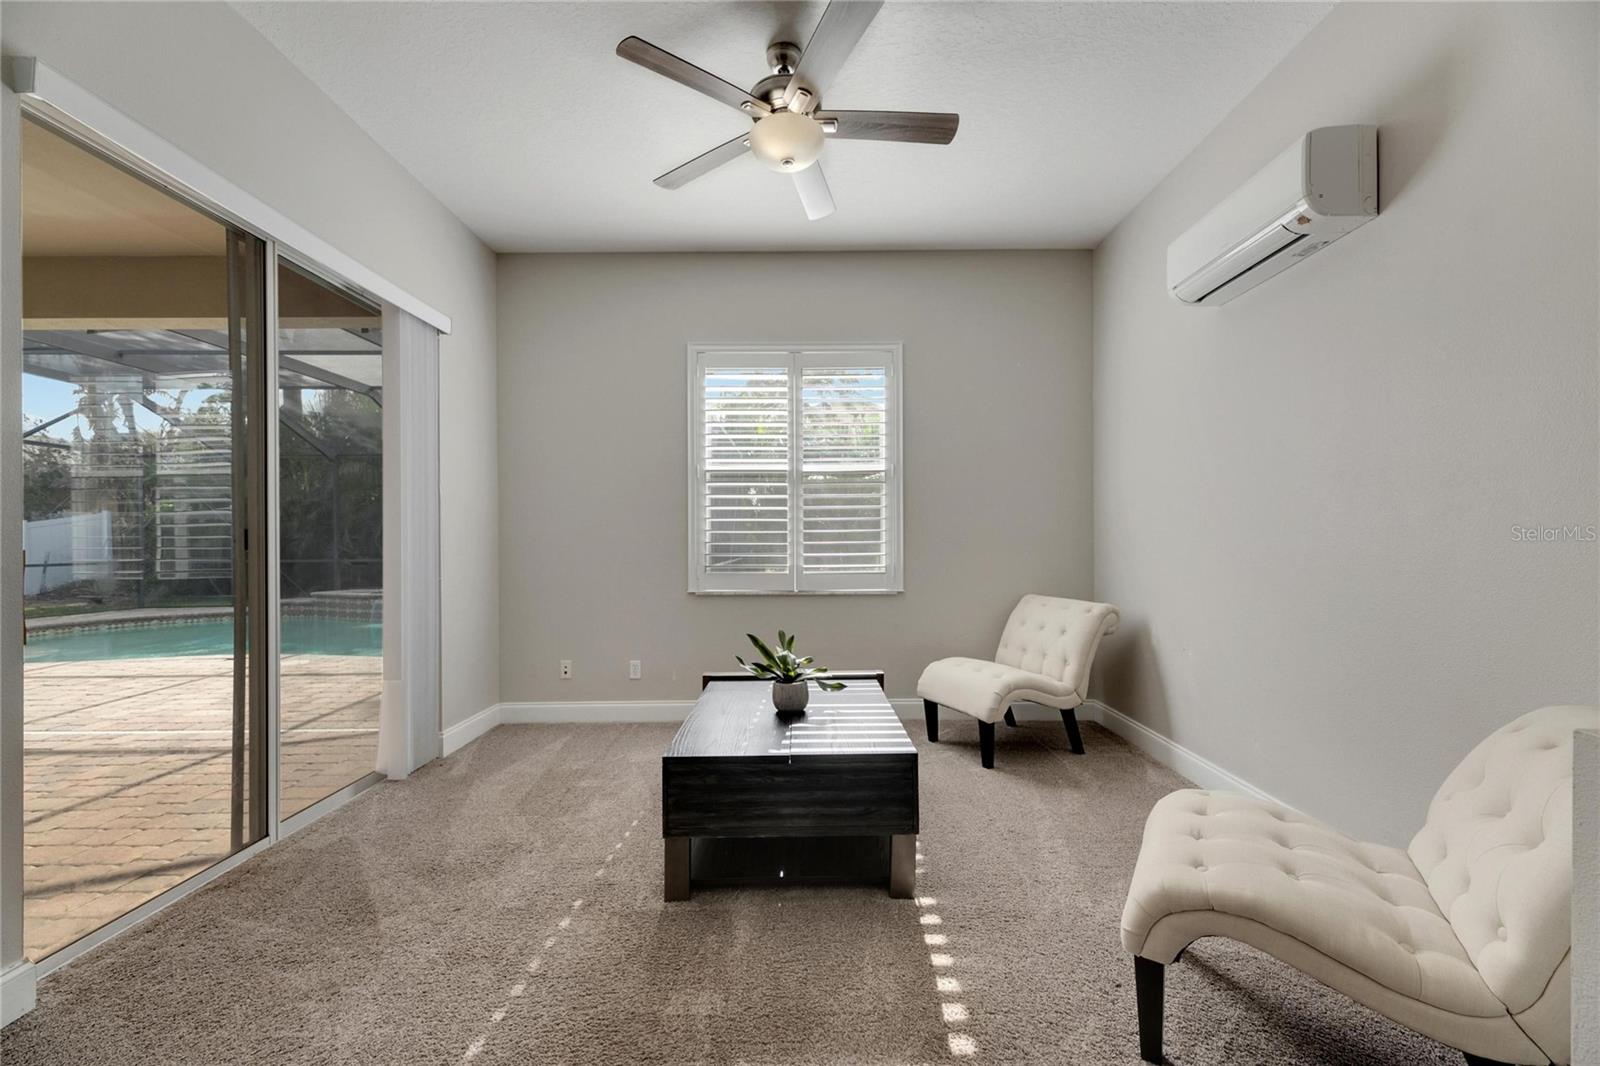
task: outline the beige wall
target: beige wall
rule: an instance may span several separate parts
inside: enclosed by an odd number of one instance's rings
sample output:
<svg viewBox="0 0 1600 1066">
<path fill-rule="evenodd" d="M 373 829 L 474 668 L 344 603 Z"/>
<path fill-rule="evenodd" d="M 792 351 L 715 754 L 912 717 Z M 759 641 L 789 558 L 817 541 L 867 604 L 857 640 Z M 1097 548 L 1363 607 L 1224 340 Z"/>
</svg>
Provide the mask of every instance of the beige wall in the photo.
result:
<svg viewBox="0 0 1600 1066">
<path fill-rule="evenodd" d="M 925 662 L 948 654 L 992 654 L 1005 616 L 1028 590 L 1087 597 L 1091 578 L 1090 459 L 1090 263 L 1085 252 L 1038 253 L 502 256 L 499 283 L 503 699 L 511 701 L 684 699 L 696 694 L 701 671 L 732 669 L 747 632 L 789 628 L 827 665 L 884 667 L 891 695 L 909 697 Z M 693 597 L 687 594 L 687 342 L 844 342 L 903 340 L 905 594 L 873 597 Z M 626 680 L 629 659 L 643 660 L 644 679 Z M 575 660 L 575 679 L 557 678 L 560 659 Z"/>
<path fill-rule="evenodd" d="M 498 701 L 495 385 L 494 256 L 484 245 L 230 7 L 220 3 L 34 3 L 5 0 L 4 52 L 35 56 L 333 245 L 453 318 L 454 332 L 441 341 L 443 724 L 452 725 Z"/>
<path fill-rule="evenodd" d="M 1600 1012 L 1594 1008 L 1600 1001 L 1600 732 L 1585 729 L 1574 736 L 1573 824 L 1572 967 L 1571 1009 L 1573 1022 L 1572 1063 L 1600 1063 Z"/>
<path fill-rule="evenodd" d="M 1592 5 L 1347 5 L 1337 8 L 1095 252 L 1096 593 L 1123 606 L 1124 630 L 1102 649 L 1101 694 L 1113 706 L 1284 800 L 1360 833 L 1398 842 L 1420 823 L 1431 791 L 1473 742 L 1517 713 L 1548 703 L 1597 701 L 1597 544 L 1518 542 L 1512 527 L 1595 524 L 1597 480 L 1597 8 Z M 1164 251 L 1170 241 L 1300 133 L 1319 124 L 1379 123 L 1382 216 L 1326 251 L 1218 310 L 1180 307 L 1165 294 Z"/>
</svg>

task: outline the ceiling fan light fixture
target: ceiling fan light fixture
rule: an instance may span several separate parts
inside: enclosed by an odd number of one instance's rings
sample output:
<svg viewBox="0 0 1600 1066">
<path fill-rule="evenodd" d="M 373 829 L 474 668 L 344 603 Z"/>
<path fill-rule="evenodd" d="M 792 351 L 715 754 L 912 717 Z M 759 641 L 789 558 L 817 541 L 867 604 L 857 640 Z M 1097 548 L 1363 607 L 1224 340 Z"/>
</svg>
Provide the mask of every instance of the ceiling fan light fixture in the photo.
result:
<svg viewBox="0 0 1600 1066">
<path fill-rule="evenodd" d="M 751 151 L 764 165 L 777 172 L 793 173 L 811 166 L 819 158 L 824 142 L 824 134 L 818 123 L 809 117 L 788 110 L 780 110 L 758 120 L 752 130 L 749 138 Z"/>
<path fill-rule="evenodd" d="M 786 39 L 773 40 L 765 53 L 772 72 L 747 90 L 635 36 L 625 37 L 616 47 L 617 56 L 756 119 L 746 134 L 738 135 L 653 179 L 656 186 L 675 190 L 750 151 L 770 170 L 789 174 L 808 218 L 816 220 L 834 213 L 835 203 L 818 161 L 826 139 L 875 141 L 947 145 L 954 139 L 960 117 L 954 113 L 821 110 L 822 101 L 838 72 L 886 0 L 829 0 L 804 49 Z"/>
</svg>

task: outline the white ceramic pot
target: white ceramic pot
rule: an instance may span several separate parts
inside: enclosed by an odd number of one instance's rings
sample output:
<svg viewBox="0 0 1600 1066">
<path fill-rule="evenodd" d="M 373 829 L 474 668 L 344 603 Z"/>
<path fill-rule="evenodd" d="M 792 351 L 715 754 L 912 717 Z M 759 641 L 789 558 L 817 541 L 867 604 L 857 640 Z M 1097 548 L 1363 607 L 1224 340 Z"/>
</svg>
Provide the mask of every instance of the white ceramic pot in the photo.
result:
<svg viewBox="0 0 1600 1066">
<path fill-rule="evenodd" d="M 772 688 L 772 697 L 775 708 L 780 713 L 793 713 L 805 711 L 809 696 L 809 685 L 804 681 L 789 683 L 774 682 Z"/>
</svg>

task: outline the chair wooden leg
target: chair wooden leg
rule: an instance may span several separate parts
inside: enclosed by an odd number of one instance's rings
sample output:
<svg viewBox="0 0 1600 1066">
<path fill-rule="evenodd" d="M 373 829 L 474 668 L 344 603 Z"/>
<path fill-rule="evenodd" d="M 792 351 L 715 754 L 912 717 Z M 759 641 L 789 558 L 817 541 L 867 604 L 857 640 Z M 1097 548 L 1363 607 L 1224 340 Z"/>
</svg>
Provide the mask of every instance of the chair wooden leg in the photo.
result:
<svg viewBox="0 0 1600 1066">
<path fill-rule="evenodd" d="M 923 699 L 928 739 L 932 742 L 938 742 L 938 704 L 934 701 Z"/>
<path fill-rule="evenodd" d="M 1015 728 L 1018 724 L 1012 709 L 1008 707 L 1004 715 L 1005 724 L 1010 727 Z"/>
<path fill-rule="evenodd" d="M 995 727 L 994 723 L 979 720 L 981 759 L 982 766 L 987 769 L 992 769 L 994 765 L 995 751 Z"/>
<path fill-rule="evenodd" d="M 1143 1062 L 1159 1064 L 1163 1062 L 1164 980 L 1165 966 L 1139 956 L 1134 957 L 1140 1052 Z"/>
<path fill-rule="evenodd" d="M 1076 754 L 1084 754 L 1084 749 L 1078 723 L 1074 709 L 1068 708 L 1061 711 L 1062 718 L 1069 740 L 1070 750 Z"/>
</svg>

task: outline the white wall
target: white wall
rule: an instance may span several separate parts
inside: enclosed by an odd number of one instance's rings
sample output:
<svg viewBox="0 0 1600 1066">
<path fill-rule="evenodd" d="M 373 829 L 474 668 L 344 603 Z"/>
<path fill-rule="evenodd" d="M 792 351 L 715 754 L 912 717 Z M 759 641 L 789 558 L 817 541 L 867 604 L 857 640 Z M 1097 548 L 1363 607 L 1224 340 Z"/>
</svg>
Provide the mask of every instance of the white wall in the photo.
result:
<svg viewBox="0 0 1600 1066">
<path fill-rule="evenodd" d="M 992 654 L 1006 615 L 1025 591 L 1088 596 L 1091 578 L 1090 461 L 1090 264 L 1085 252 L 1038 253 L 503 256 L 499 284 L 503 698 L 508 701 L 689 699 L 703 671 L 733 669 L 747 631 L 793 630 L 827 665 L 885 668 L 891 695 L 911 696 L 923 665 L 950 654 Z M 861 597 L 694 597 L 687 594 L 687 342 L 903 341 L 905 594 Z M 629 659 L 643 660 L 644 680 L 626 680 Z M 575 660 L 575 679 L 556 677 L 563 658 Z"/>
<path fill-rule="evenodd" d="M 221 3 L 35 3 L 6 0 L 3 45 L 6 54 L 35 56 L 346 253 L 453 318 L 454 332 L 441 342 L 443 662 L 443 724 L 457 722 L 498 701 L 495 384 L 494 255 L 235 11 Z"/>
<path fill-rule="evenodd" d="M 1593 5 L 1342 4 L 1108 238 L 1094 256 L 1096 594 L 1123 607 L 1123 631 L 1102 649 L 1101 694 L 1109 704 L 1283 799 L 1358 833 L 1400 842 L 1420 823 L 1431 791 L 1475 741 L 1519 712 L 1550 703 L 1597 701 L 1596 543 L 1518 541 L 1512 527 L 1595 524 L 1597 477 L 1597 8 Z M 1166 244 L 1298 135 L 1319 124 L 1379 123 L 1382 216 L 1338 244 L 1219 310 L 1180 307 L 1163 291 Z"/>
</svg>

